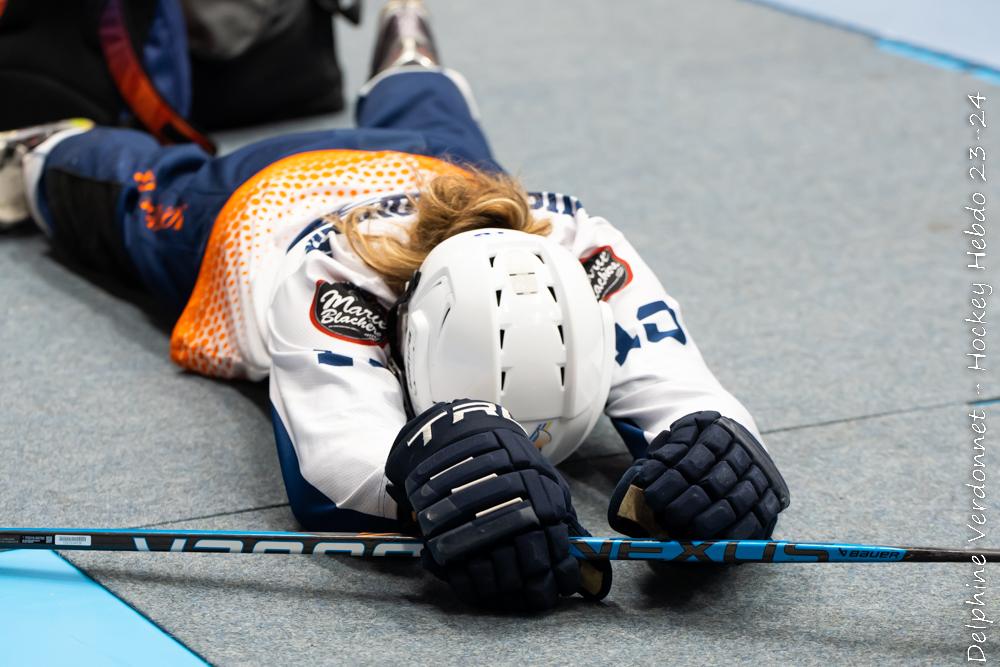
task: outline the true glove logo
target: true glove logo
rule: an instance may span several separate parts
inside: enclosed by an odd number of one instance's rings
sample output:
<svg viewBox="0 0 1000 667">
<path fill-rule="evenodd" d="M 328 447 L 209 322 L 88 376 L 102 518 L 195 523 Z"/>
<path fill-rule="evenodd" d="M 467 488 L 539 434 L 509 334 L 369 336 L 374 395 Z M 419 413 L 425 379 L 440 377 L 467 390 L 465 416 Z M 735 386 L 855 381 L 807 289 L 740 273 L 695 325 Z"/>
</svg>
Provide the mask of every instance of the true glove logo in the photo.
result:
<svg viewBox="0 0 1000 667">
<path fill-rule="evenodd" d="M 444 405 L 441 410 L 425 421 L 419 430 L 407 440 L 407 447 L 411 446 L 420 438 L 420 446 L 429 444 L 433 436 L 433 425 L 441 419 L 451 415 L 451 425 L 457 424 L 463 421 L 467 415 L 471 415 L 475 413 L 482 413 L 488 416 L 496 416 L 508 420 L 519 427 L 522 433 L 526 433 L 519 423 L 515 421 L 508 410 L 500 405 L 485 401 L 456 401 L 449 405 Z"/>
<path fill-rule="evenodd" d="M 632 272 L 627 262 L 616 256 L 610 246 L 603 246 L 590 255 L 580 260 L 583 265 L 598 300 L 605 300 L 625 287 L 632 279 Z"/>
<path fill-rule="evenodd" d="M 318 280 L 314 298 L 310 311 L 310 318 L 316 328 L 327 335 L 365 345 L 385 345 L 388 328 L 387 312 L 372 295 L 346 282 L 330 283 Z"/>
</svg>

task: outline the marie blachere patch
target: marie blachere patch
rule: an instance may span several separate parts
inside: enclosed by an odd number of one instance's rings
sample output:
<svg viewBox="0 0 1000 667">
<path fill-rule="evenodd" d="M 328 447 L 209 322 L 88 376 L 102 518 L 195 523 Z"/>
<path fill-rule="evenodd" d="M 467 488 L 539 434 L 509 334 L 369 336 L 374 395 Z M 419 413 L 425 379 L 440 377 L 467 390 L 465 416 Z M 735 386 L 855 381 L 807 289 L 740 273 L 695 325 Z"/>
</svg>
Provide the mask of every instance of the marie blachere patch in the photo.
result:
<svg viewBox="0 0 1000 667">
<path fill-rule="evenodd" d="M 316 282 L 316 288 L 310 311 L 310 318 L 315 327 L 325 334 L 348 341 L 366 345 L 385 345 L 388 327 L 387 312 L 371 294 L 347 282 L 330 283 L 321 280 Z"/>
<path fill-rule="evenodd" d="M 628 263 L 617 256 L 610 246 L 603 246 L 581 260 L 595 294 L 598 300 L 605 300 L 628 285 L 632 279 L 632 271 Z"/>
</svg>

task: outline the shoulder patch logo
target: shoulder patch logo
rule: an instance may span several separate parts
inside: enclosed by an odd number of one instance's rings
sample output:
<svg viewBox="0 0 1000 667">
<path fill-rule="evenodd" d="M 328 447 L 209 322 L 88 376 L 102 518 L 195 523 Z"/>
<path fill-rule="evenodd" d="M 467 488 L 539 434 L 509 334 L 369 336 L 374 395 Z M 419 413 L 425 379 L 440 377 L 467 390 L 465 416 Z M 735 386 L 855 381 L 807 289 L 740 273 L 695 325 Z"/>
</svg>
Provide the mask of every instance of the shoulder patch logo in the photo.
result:
<svg viewBox="0 0 1000 667">
<path fill-rule="evenodd" d="M 314 326 L 322 332 L 333 337 L 364 345 L 385 345 L 388 328 L 388 313 L 371 294 L 347 282 L 328 283 L 321 280 L 317 281 L 315 294 L 310 310 L 310 318 Z"/>
<path fill-rule="evenodd" d="M 632 271 L 627 262 L 617 257 L 610 246 L 603 246 L 581 260 L 596 296 L 598 300 L 606 300 L 629 284 L 633 277 Z"/>
</svg>

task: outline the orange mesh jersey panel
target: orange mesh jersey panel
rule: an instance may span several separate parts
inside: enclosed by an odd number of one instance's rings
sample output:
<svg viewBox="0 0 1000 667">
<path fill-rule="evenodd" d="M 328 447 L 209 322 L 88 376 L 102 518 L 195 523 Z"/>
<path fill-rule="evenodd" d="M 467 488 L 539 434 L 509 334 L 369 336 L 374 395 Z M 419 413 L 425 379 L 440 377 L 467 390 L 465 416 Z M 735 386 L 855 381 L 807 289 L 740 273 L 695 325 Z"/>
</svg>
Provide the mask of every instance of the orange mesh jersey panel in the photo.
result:
<svg viewBox="0 0 1000 667">
<path fill-rule="evenodd" d="M 243 183 L 224 205 L 213 226 L 194 290 L 171 336 L 171 358 L 182 367 L 207 375 L 228 378 L 248 377 L 255 380 L 266 375 L 266 367 L 251 350 L 265 350 L 259 308 L 270 299 L 277 267 L 289 244 L 305 225 L 352 202 L 383 193 L 415 191 L 437 175 L 462 172 L 458 167 L 438 159 L 390 151 L 323 150 L 296 154 L 273 163 Z"/>
</svg>

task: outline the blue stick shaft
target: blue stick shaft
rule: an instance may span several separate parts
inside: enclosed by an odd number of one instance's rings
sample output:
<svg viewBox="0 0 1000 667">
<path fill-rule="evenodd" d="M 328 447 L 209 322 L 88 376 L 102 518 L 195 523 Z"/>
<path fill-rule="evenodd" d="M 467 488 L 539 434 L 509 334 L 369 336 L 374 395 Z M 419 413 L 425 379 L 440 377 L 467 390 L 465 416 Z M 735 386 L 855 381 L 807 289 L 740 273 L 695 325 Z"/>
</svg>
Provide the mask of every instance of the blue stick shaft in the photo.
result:
<svg viewBox="0 0 1000 667">
<path fill-rule="evenodd" d="M 197 552 L 349 555 L 371 557 L 419 555 L 423 545 L 418 537 L 392 534 L 122 529 L 70 528 L 0 528 L 0 549 L 29 549 L 162 552 Z M 651 560 L 684 563 L 725 563 L 748 562 L 771 563 L 817 563 L 970 562 L 974 556 L 986 562 L 1000 560 L 1000 551 L 887 546 L 844 543 L 822 543 L 756 540 L 680 541 L 602 537 L 571 538 L 571 553 L 578 558 L 590 560 Z"/>
</svg>

